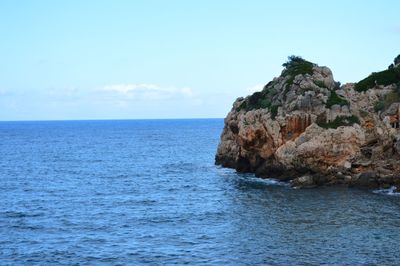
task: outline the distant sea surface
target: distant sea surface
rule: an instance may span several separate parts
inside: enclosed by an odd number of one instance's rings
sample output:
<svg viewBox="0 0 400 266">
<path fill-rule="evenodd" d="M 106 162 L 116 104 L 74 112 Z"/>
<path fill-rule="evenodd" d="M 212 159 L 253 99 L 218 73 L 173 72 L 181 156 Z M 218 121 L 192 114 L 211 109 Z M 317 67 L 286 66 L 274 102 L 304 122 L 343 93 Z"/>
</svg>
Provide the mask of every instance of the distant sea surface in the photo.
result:
<svg viewBox="0 0 400 266">
<path fill-rule="evenodd" d="M 379 194 L 368 191 L 336 187 L 298 190 L 276 181 L 259 179 L 250 174 L 238 174 L 231 170 L 214 166 L 214 157 L 223 126 L 223 119 L 194 120 L 63 121 L 43 122 L 0 122 L 0 265 L 107 265 L 174 264 L 247 265 L 261 264 L 274 265 L 318 265 L 322 264 L 359 265 L 398 265 L 400 253 L 400 196 Z"/>
</svg>

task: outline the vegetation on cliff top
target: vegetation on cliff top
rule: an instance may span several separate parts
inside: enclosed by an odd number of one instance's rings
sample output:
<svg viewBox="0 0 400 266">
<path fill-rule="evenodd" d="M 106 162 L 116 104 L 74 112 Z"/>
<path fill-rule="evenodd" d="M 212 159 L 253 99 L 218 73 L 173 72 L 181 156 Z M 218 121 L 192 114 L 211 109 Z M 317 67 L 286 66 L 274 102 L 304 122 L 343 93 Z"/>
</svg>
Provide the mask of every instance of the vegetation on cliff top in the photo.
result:
<svg viewBox="0 0 400 266">
<path fill-rule="evenodd" d="M 261 92 L 256 92 L 254 93 L 241 103 L 241 105 L 235 110 L 238 111 L 245 109 L 243 110 L 249 111 L 257 109 L 267 109 L 271 112 L 271 116 L 273 119 L 276 117 L 279 105 L 273 104 L 272 101 L 273 92 L 267 88 L 263 88 L 265 89 Z"/>
<path fill-rule="evenodd" d="M 394 63 L 393 63 L 390 65 L 389 65 L 388 69 L 390 69 L 394 67 L 399 64 L 400 64 L 400 54 L 394 59 Z"/>
<path fill-rule="evenodd" d="M 400 55 L 394 59 L 394 64 L 391 64 L 387 70 L 382 71 L 378 72 L 374 72 L 364 79 L 355 84 L 355 90 L 359 91 L 360 92 L 373 88 L 377 85 L 381 85 L 385 86 L 393 84 L 397 84 L 397 87 L 400 87 Z"/>
<path fill-rule="evenodd" d="M 270 113 L 276 113 L 275 108 L 277 111 L 277 105 L 273 103 L 273 97 L 279 92 L 274 89 L 274 82 L 271 81 L 266 85 L 265 86 L 261 92 L 256 92 L 246 98 L 236 110 L 237 111 L 243 110 L 248 111 L 254 110 L 257 109 L 267 109 L 272 112 Z M 274 118 L 276 114 L 272 114 Z"/>
<path fill-rule="evenodd" d="M 393 92 L 388 94 L 377 102 L 374 107 L 375 111 L 380 111 L 386 109 L 394 102 L 400 101 L 400 55 L 394 59 L 394 64 L 391 64 L 387 70 L 372 73 L 371 75 L 355 84 L 355 90 L 360 92 L 365 91 L 378 85 L 386 85 L 396 84 L 397 88 Z M 261 92 L 255 92 L 244 100 L 236 109 L 237 112 L 242 110 L 249 111 L 259 109 L 267 109 L 271 112 L 271 116 L 274 120 L 278 111 L 278 107 L 283 103 L 275 100 L 279 92 L 275 87 L 275 81 L 271 81 L 265 86 Z M 297 56 L 292 55 L 288 57 L 288 61 L 281 65 L 285 68 L 284 69 L 281 76 L 286 77 L 284 93 L 289 91 L 294 79 L 298 75 L 312 75 L 315 64 Z M 342 125 L 346 125 L 350 123 L 358 123 L 358 117 L 339 117 L 333 121 L 320 125 L 321 127 L 330 128 L 335 128 Z M 349 104 L 349 102 L 336 93 L 335 89 L 331 89 L 329 98 L 325 104 L 326 108 L 330 108 L 334 105 L 344 106 Z M 317 80 L 313 83 L 322 88 L 329 88 L 323 81 Z M 338 82 L 336 87 L 341 86 Z"/>
<path fill-rule="evenodd" d="M 310 76 L 313 72 L 313 68 L 314 64 L 301 58 L 302 57 L 292 55 L 288 57 L 288 61 L 281 65 L 286 68 L 284 69 L 283 74 L 289 76 L 287 83 L 289 85 L 293 84 L 294 79 L 296 75 L 303 74 L 301 75 L 310 74 Z"/>
<path fill-rule="evenodd" d="M 274 118 L 276 117 L 279 104 L 273 102 L 273 97 L 279 93 L 274 88 L 274 82 L 272 81 L 265 86 L 261 92 L 256 92 L 254 93 L 243 101 L 240 106 L 236 108 L 236 111 L 244 110 L 248 111 L 258 109 L 268 109 L 271 113 L 271 117 Z M 282 75 L 289 77 L 286 83 L 286 88 L 289 89 L 289 86 L 293 84 L 294 77 L 300 74 L 312 74 L 313 70 L 314 64 L 301 58 L 302 57 L 292 55 L 288 57 L 288 61 L 283 64 L 284 69 Z"/>
</svg>

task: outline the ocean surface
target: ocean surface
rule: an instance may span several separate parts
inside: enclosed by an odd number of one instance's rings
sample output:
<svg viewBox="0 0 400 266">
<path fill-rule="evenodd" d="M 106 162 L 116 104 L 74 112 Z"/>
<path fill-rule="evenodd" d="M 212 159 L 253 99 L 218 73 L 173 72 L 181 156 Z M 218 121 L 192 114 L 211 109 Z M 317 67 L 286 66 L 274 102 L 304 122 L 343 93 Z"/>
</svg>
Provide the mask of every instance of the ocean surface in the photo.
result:
<svg viewBox="0 0 400 266">
<path fill-rule="evenodd" d="M 214 166 L 214 157 L 223 125 L 223 119 L 205 119 L 201 120 L 165 120 L 0 122 L 0 265 L 162 265 L 180 264 L 213 265 L 316 265 L 325 264 L 348 265 L 398 265 L 400 257 L 400 197 L 388 190 L 379 192 L 336 187 L 298 190 L 276 181 L 259 179 L 250 174 L 238 174 L 231 170 Z"/>
</svg>

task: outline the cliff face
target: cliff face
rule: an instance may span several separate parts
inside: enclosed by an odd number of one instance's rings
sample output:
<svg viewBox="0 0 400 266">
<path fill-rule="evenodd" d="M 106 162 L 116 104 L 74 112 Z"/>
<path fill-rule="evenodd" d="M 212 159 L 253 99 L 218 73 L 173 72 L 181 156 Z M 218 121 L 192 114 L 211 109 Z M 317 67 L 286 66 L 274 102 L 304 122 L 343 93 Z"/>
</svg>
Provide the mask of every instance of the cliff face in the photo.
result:
<svg viewBox="0 0 400 266">
<path fill-rule="evenodd" d="M 257 176 L 276 178 L 289 181 L 295 186 L 307 187 L 325 184 L 344 184 L 374 187 L 400 184 L 400 131 L 399 126 L 400 104 L 400 65 L 393 65 L 381 75 L 394 72 L 394 82 L 398 77 L 398 84 L 385 79 L 380 83 L 375 79 L 371 85 L 371 76 L 358 83 L 341 86 L 333 78 L 331 70 L 326 67 L 321 67 L 297 57 L 290 57 L 281 75 L 267 84 L 262 91 L 235 101 L 231 110 L 225 119 L 225 124 L 216 156 L 216 164 L 236 169 L 241 172 L 254 172 Z M 359 89 L 360 83 L 365 85 Z"/>
</svg>

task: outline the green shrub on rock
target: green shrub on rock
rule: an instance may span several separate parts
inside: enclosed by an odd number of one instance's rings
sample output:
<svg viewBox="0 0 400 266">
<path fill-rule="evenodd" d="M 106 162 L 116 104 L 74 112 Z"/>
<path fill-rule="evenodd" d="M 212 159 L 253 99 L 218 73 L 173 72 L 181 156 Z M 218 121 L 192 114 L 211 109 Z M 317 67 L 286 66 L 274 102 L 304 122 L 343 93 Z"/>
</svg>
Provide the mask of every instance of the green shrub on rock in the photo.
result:
<svg viewBox="0 0 400 266">
<path fill-rule="evenodd" d="M 376 86 L 377 85 L 381 85 L 386 86 L 388 85 L 400 83 L 400 66 L 395 67 L 395 64 L 396 65 L 400 64 L 400 55 L 398 55 L 394 60 L 394 64 L 391 64 L 387 70 L 382 71 L 378 72 L 374 72 L 364 79 L 355 84 L 355 90 L 359 91 L 360 92 L 365 91 Z"/>
<path fill-rule="evenodd" d="M 278 112 L 278 107 L 280 106 L 276 105 L 272 105 L 274 106 L 271 106 L 270 110 L 271 114 L 271 118 L 274 119 L 275 119 L 276 116 Z"/>
<path fill-rule="evenodd" d="M 314 84 L 321 88 L 328 88 L 328 87 L 325 83 L 325 82 L 321 80 L 317 80 L 313 82 L 315 83 Z"/>
<path fill-rule="evenodd" d="M 377 112 L 381 111 L 385 108 L 385 104 L 384 101 L 381 100 L 381 101 L 376 102 L 374 108 L 375 112 Z"/>
<path fill-rule="evenodd" d="M 330 108 L 334 105 L 341 105 L 339 106 L 349 105 L 349 102 L 346 100 L 337 95 L 337 93 L 333 90 L 332 90 L 330 95 L 326 103 L 326 107 L 329 108 Z"/>
<path fill-rule="evenodd" d="M 348 117 L 344 116 L 339 116 L 335 118 L 335 120 L 328 122 L 324 122 L 318 123 L 318 127 L 319 126 L 326 129 L 330 128 L 334 128 L 335 129 L 341 126 L 352 126 L 354 123 L 359 124 L 359 118 L 356 116 L 353 115 Z"/>
<path fill-rule="evenodd" d="M 394 59 L 394 63 L 395 65 L 400 64 L 400 54 Z"/>
<path fill-rule="evenodd" d="M 391 104 L 398 102 L 400 102 L 400 86 L 398 86 L 390 92 L 383 96 L 380 100 L 375 103 L 374 108 L 375 112 L 383 111 L 384 110 L 390 107 Z"/>
<path fill-rule="evenodd" d="M 288 57 L 288 61 L 281 66 L 285 67 L 284 71 L 284 75 L 289 75 L 290 77 L 287 82 L 287 84 L 292 85 L 295 77 L 296 76 L 300 74 L 304 75 L 306 74 L 310 74 L 310 76 L 313 72 L 313 70 L 314 64 L 301 58 L 302 57 L 292 55 Z"/>
<path fill-rule="evenodd" d="M 372 73 L 371 75 L 355 84 L 355 90 L 356 90 L 360 92 L 365 91 L 376 86 L 377 85 L 381 85 L 385 86 L 400 82 L 400 67 L 395 67 L 397 68 L 390 68 L 390 69 L 379 72 Z"/>
</svg>

